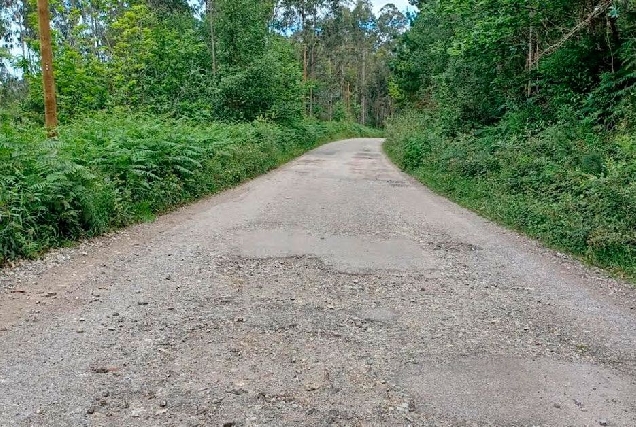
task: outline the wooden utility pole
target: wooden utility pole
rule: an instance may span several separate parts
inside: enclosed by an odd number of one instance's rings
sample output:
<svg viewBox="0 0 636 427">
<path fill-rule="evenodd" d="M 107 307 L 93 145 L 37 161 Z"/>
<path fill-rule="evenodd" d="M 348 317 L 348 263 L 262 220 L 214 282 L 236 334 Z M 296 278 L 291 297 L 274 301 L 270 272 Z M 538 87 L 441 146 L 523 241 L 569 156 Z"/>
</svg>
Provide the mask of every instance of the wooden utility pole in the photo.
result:
<svg viewBox="0 0 636 427">
<path fill-rule="evenodd" d="M 50 136 L 55 136 L 55 130 L 58 124 L 57 117 L 57 109 L 55 93 L 55 86 L 53 70 L 53 59 L 49 9 L 48 0 L 38 0 L 38 14 L 41 55 L 42 75 L 44 92 L 45 114 L 45 124 Z"/>
</svg>

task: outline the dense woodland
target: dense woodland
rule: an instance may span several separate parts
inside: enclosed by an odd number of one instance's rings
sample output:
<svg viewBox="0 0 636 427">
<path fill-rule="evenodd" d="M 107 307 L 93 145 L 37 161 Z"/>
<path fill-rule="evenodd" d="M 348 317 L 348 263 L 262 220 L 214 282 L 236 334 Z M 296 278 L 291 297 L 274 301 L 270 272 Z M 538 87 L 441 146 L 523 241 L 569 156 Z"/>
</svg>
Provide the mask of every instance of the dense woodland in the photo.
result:
<svg viewBox="0 0 636 427">
<path fill-rule="evenodd" d="M 362 124 L 380 125 L 394 109 L 388 93 L 389 72 L 386 60 L 394 49 L 397 38 L 408 25 L 406 16 L 390 4 L 376 17 L 369 1 L 313 0 L 252 1 L 248 0 L 211 0 L 195 5 L 185 0 L 84 0 L 70 1 L 52 0 L 51 9 L 55 43 L 55 71 L 61 123 L 89 113 L 118 106 L 178 117 L 231 121 L 250 121 L 260 117 L 278 122 L 293 121 L 304 115 L 324 120 L 354 120 Z M 30 0 L 3 0 L 4 9 L 0 14 L 0 36 L 4 41 L 4 68 L 0 70 L 3 105 L 15 100 L 21 116 L 37 121 L 42 117 L 43 104 L 39 68 L 36 4 Z M 20 70 L 24 80 L 9 75 L 9 64 Z"/>
<path fill-rule="evenodd" d="M 420 11 L 400 43 L 391 64 L 390 93 L 403 111 L 401 117 L 389 124 L 387 151 L 398 163 L 433 188 L 490 217 L 542 239 L 549 244 L 620 272 L 636 275 L 636 3 L 632 0 L 414 0 Z"/>
<path fill-rule="evenodd" d="M 0 203 L 0 240 L 2 259 L 33 255 L 64 240 L 103 232 L 261 173 L 335 135 L 369 134 L 362 124 L 387 129 L 387 152 L 397 163 L 431 187 L 488 216 L 595 263 L 636 276 L 636 3 L 632 0 L 410 0 L 417 13 L 408 15 L 389 4 L 376 14 L 368 0 L 210 0 L 196 4 L 182 0 L 53 0 L 51 6 L 58 104 L 61 124 L 58 138 L 47 140 L 42 129 L 43 106 L 35 0 L 1 0 L 0 27 L 2 65 L 0 69 L 0 159 L 3 163 Z"/>
</svg>

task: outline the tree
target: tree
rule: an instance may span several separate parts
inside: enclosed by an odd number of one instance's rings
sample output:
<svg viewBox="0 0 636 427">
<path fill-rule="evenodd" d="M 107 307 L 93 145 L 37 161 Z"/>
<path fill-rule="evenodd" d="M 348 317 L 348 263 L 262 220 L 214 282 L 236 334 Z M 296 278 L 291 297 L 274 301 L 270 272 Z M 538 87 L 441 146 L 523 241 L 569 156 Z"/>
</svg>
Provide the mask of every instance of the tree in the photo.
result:
<svg viewBox="0 0 636 427">
<path fill-rule="evenodd" d="M 256 2 L 249 0 L 217 0 L 214 24 L 214 31 L 218 45 L 218 60 L 227 67 L 238 67 L 247 65 L 255 58 L 261 56 L 265 51 L 270 34 L 269 23 L 273 14 L 274 6 L 273 2 L 266 1 L 262 2 Z"/>
</svg>

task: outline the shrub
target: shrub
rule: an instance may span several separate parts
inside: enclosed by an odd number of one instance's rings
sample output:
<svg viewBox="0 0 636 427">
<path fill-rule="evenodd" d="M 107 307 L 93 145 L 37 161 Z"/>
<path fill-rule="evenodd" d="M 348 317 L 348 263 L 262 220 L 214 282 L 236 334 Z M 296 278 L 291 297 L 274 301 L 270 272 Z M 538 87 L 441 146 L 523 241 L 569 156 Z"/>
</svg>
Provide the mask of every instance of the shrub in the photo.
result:
<svg viewBox="0 0 636 427">
<path fill-rule="evenodd" d="M 436 190 L 485 215 L 529 234 L 556 248 L 568 251 L 599 265 L 636 277 L 636 151 L 635 136 L 625 132 L 601 138 L 590 124 L 573 119 L 546 126 L 541 129 L 524 127 L 520 123 L 523 112 L 508 115 L 499 124 L 474 132 L 450 136 L 430 117 L 407 114 L 391 122 L 388 127 L 387 152 L 396 163 Z"/>
<path fill-rule="evenodd" d="M 0 264 L 15 258 L 36 256 L 47 249 L 75 239 L 97 235 L 111 229 L 151 218 L 156 214 L 210 193 L 216 192 L 268 171 L 322 142 L 346 136 L 360 136 L 372 134 L 369 130 L 351 123 L 324 123 L 300 121 L 286 127 L 262 121 L 233 125 L 213 123 L 207 125 L 152 116 L 104 113 L 60 127 L 57 140 L 47 140 L 43 132 L 32 127 L 2 126 L 0 133 Z"/>
</svg>

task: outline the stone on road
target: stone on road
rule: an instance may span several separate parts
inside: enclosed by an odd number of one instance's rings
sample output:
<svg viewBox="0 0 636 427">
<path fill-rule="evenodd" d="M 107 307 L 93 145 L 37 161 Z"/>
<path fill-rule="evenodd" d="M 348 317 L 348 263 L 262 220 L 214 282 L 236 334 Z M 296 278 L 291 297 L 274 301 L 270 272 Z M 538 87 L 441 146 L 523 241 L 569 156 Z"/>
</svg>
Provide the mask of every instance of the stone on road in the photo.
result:
<svg viewBox="0 0 636 427">
<path fill-rule="evenodd" d="M 351 426 L 636 426 L 636 292 L 633 288 L 481 218 L 436 195 L 398 171 L 381 152 L 381 140 L 360 139 L 328 144 L 265 176 L 145 224 L 50 254 L 43 259 L 0 272 L 0 426 L 99 426 L 321 426 L 332 425 Z"/>
</svg>

